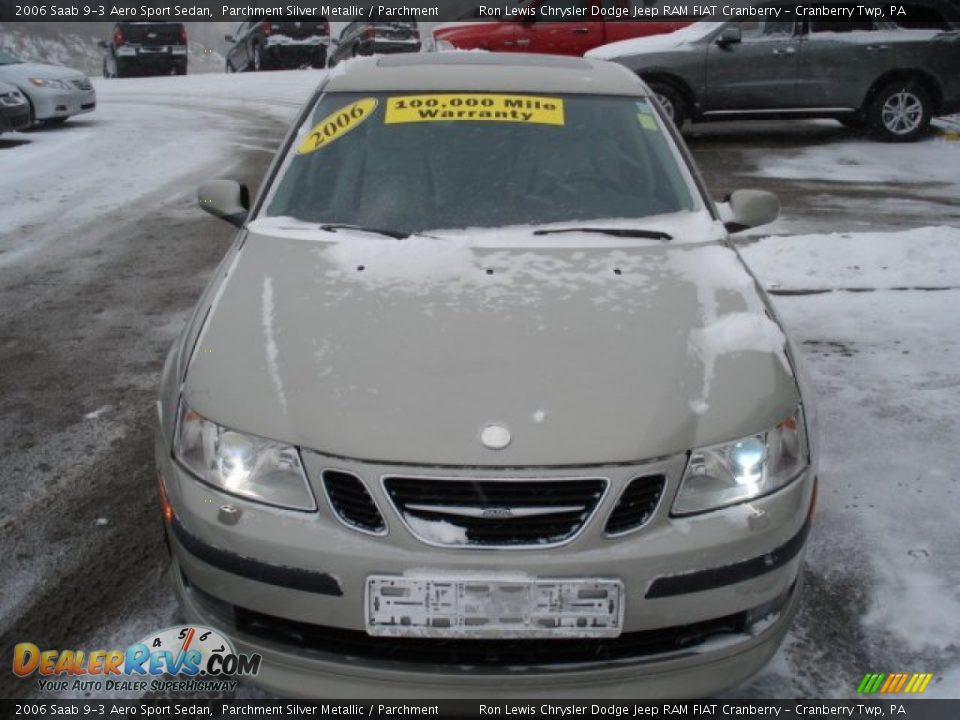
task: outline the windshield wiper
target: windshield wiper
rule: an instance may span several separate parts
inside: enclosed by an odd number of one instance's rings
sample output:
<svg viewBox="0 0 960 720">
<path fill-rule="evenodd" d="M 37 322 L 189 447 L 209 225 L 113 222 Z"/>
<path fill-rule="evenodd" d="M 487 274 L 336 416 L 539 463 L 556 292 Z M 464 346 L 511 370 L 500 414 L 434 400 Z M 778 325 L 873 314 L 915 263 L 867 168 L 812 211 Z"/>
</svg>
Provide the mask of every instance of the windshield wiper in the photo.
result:
<svg viewBox="0 0 960 720">
<path fill-rule="evenodd" d="M 411 233 L 404 232 L 396 230 L 376 228 L 350 224 L 340 223 L 331 223 L 329 224 L 321 224 L 320 227 L 323 231 L 335 232 L 339 229 L 345 229 L 382 235 L 396 239 L 404 239 L 410 236 Z"/>
<path fill-rule="evenodd" d="M 672 240 L 673 236 L 665 232 L 634 228 L 577 227 L 570 227 L 568 228 L 546 229 L 538 229 L 533 232 L 534 235 L 542 235 L 579 232 L 584 233 L 594 233 L 626 238 L 642 238 L 666 241 Z"/>
</svg>

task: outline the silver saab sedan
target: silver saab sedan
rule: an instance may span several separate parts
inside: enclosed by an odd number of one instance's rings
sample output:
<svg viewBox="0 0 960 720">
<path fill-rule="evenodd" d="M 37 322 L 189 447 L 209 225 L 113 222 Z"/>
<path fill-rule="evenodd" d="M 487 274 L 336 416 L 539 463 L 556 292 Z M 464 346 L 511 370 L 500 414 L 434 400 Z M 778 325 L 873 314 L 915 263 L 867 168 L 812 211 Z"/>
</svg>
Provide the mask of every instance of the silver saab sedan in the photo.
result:
<svg viewBox="0 0 960 720">
<path fill-rule="evenodd" d="M 255 202 L 237 182 L 214 179 L 199 189 L 200 206 L 241 229 L 164 366 L 156 441 L 160 494 L 177 591 L 188 619 L 228 634 L 240 652 L 259 653 L 264 660 L 254 682 L 283 695 L 426 697 L 697 696 L 737 684 L 761 668 L 778 647 L 798 604 L 801 564 L 817 491 L 811 400 L 802 388 L 796 356 L 769 302 L 729 240 L 727 233 L 772 221 L 780 206 L 767 192 L 737 191 L 719 205 L 710 200 L 683 144 L 642 81 L 619 65 L 577 57 L 441 52 L 357 60 L 328 75 L 291 130 Z"/>
</svg>

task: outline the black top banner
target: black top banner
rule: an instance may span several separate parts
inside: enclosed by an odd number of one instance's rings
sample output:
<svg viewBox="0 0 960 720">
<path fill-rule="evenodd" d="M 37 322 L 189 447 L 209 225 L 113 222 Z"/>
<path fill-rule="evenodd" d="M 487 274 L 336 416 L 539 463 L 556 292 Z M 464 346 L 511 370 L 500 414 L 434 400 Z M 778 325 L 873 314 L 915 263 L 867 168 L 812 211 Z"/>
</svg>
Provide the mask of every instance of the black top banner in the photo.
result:
<svg viewBox="0 0 960 720">
<path fill-rule="evenodd" d="M 769 18 L 773 7 L 779 20 L 830 20 L 840 22 L 884 21 L 902 24 L 924 23 L 937 19 L 960 24 L 960 0 L 760 0 L 729 0 L 725 2 L 666 2 L 659 0 L 489 0 L 393 0 L 312 2 L 307 0 L 110 0 L 0 0 L 0 22 L 103 21 L 126 22 L 163 21 L 186 22 L 239 22 L 252 19 L 349 21 L 362 19 L 383 20 L 410 20 L 430 22 L 466 21 L 569 22 L 599 21 L 608 22 L 740 21 Z M 533 8 L 521 13 L 520 8 Z"/>
</svg>

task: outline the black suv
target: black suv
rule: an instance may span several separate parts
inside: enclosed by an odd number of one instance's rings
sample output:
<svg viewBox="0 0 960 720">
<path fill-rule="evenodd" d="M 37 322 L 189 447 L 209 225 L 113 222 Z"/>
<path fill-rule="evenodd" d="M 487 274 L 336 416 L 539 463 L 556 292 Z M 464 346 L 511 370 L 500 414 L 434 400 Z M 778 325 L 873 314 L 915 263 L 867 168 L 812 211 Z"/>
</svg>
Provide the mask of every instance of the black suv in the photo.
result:
<svg viewBox="0 0 960 720">
<path fill-rule="evenodd" d="M 172 22 L 122 22 L 115 24 L 110 43 L 100 41 L 99 46 L 107 50 L 103 63 L 103 77 L 126 77 L 137 75 L 175 74 L 184 76 L 187 72 L 187 34 L 183 24 Z"/>
<path fill-rule="evenodd" d="M 334 50 L 330 53 L 329 62 L 331 67 L 344 60 L 353 57 L 364 55 L 411 52 L 419 52 L 421 44 L 417 23 L 413 21 L 356 21 L 345 27 Z"/>
<path fill-rule="evenodd" d="M 324 18 L 311 22 L 281 22 L 265 21 L 252 17 L 238 25 L 233 34 L 225 36 L 225 40 L 233 45 L 227 51 L 225 72 L 254 71 L 297 68 L 309 65 L 315 68 L 325 67 L 330 36 L 328 21 Z"/>
</svg>

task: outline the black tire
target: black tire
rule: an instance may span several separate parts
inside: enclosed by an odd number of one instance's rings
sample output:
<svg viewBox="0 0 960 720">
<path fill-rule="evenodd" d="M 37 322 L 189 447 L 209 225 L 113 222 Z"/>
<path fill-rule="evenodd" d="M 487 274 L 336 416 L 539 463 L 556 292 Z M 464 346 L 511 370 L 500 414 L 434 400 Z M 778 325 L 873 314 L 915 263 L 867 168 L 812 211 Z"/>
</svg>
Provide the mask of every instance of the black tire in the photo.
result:
<svg viewBox="0 0 960 720">
<path fill-rule="evenodd" d="M 872 136 L 880 141 L 889 142 L 906 142 L 915 140 L 925 133 L 932 117 L 933 101 L 929 92 L 917 80 L 905 79 L 890 83 L 880 89 L 870 102 L 866 115 L 867 125 Z"/>
<path fill-rule="evenodd" d="M 689 115 L 688 104 L 684 95 L 672 84 L 661 81 L 650 81 L 648 85 L 660 103 L 668 117 L 672 120 L 677 128 L 681 130 Z"/>
<path fill-rule="evenodd" d="M 184 76 L 187 75 L 187 67 L 185 66 L 177 66 L 175 70 L 175 74 L 180 76 Z"/>
</svg>

